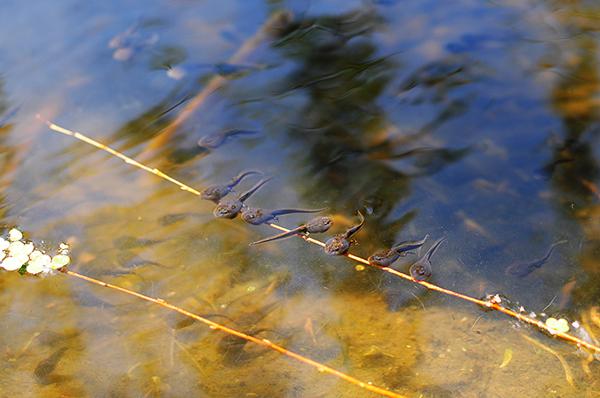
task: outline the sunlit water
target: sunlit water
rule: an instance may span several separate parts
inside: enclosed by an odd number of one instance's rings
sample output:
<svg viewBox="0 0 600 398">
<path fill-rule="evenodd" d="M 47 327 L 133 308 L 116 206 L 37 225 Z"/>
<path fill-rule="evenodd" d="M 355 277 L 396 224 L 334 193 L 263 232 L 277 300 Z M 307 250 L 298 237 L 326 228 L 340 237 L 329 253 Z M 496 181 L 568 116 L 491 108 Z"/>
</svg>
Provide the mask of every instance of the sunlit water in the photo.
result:
<svg viewBox="0 0 600 398">
<path fill-rule="evenodd" d="M 527 310 L 583 322 L 599 337 L 600 213 L 598 134 L 600 103 L 598 55 L 600 7 L 593 1 L 383 1 L 271 2 L 245 1 L 45 2 L 25 3 L 9 0 L 0 4 L 0 137 L 2 148 L 2 223 L 25 230 L 28 238 L 53 246 L 66 239 L 72 246 L 73 270 L 173 303 L 253 335 L 270 340 L 364 380 L 412 397 L 468 397 L 595 396 L 600 392 L 599 361 L 588 364 L 573 346 L 550 338 L 505 317 L 423 289 L 373 269 L 358 270 L 350 259 L 327 257 L 319 247 L 294 239 L 252 247 L 247 244 L 275 232 L 272 228 L 213 218 L 213 205 L 80 142 L 52 132 L 35 117 L 36 113 L 142 159 L 198 189 L 229 179 L 242 170 L 255 169 L 276 177 L 247 202 L 268 209 L 285 207 L 328 208 L 336 223 L 330 234 L 344 231 L 361 208 L 368 218 L 351 251 L 364 257 L 399 240 L 448 237 L 433 259 L 433 283 L 478 297 L 499 292 Z M 231 397 L 343 397 L 370 396 L 362 390 L 261 348 L 232 344 L 220 333 L 142 301 L 62 275 L 39 279 L 1 272 L 0 396 Z M 186 105 L 170 108 L 200 91 L 218 73 L 227 79 L 162 146 L 150 151 L 149 143 Z M 278 9 L 292 13 L 291 22 L 281 23 L 236 66 L 226 62 Z M 552 243 L 566 238 L 544 265 L 521 278 L 505 274 L 509 265 L 541 258 Z M 234 136 L 213 150 L 200 149 L 195 143 L 202 137 L 229 129 L 253 130 L 258 134 Z M 558 358 L 521 337 L 531 336 L 563 356 L 574 375 L 570 385 Z M 279 223 L 292 227 L 308 217 L 284 216 Z M 169 66 L 186 72 L 178 81 L 166 73 Z M 133 44 L 128 46 L 110 41 L 123 33 Z M 248 179 L 236 190 L 241 193 L 255 181 Z"/>
</svg>

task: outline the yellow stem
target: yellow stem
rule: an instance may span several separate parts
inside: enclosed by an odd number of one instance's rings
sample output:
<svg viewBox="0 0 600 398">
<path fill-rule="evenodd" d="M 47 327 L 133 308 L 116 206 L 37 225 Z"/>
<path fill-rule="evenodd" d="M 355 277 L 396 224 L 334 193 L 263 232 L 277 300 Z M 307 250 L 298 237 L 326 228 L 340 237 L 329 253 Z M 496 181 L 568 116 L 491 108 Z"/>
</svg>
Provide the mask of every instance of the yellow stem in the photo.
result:
<svg viewBox="0 0 600 398">
<path fill-rule="evenodd" d="M 137 292 L 115 285 L 101 281 L 73 271 L 68 270 L 64 272 L 66 274 L 100 286 L 109 288 L 141 299 L 161 306 L 208 325 L 212 329 L 219 330 L 226 333 L 268 348 L 315 368 L 320 372 L 326 373 L 337 377 L 367 390 L 387 397 L 398 398 L 404 398 L 403 396 L 357 379 L 321 363 L 310 359 L 271 342 L 267 339 L 260 339 L 220 324 L 167 302 L 158 298 L 153 298 Z"/>
</svg>

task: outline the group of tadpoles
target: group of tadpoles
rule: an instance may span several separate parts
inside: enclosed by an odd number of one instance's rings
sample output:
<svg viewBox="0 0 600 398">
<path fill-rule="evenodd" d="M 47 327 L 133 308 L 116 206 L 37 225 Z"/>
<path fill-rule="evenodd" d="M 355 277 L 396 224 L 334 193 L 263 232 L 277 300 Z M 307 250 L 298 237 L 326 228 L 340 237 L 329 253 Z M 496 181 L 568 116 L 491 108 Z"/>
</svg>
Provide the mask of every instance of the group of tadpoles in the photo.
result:
<svg viewBox="0 0 600 398">
<path fill-rule="evenodd" d="M 263 178 L 247 191 L 232 199 L 224 198 L 245 178 L 252 175 L 264 175 L 258 171 L 244 171 L 226 183 L 211 185 L 201 192 L 201 198 L 218 204 L 212 213 L 219 218 L 234 219 L 239 213 L 243 221 L 253 225 L 259 225 L 277 221 L 279 216 L 288 214 L 301 213 L 317 213 L 327 209 L 297 209 L 291 208 L 272 210 L 267 210 L 246 205 L 245 201 L 263 186 L 270 181 L 271 177 Z M 429 236 L 425 235 L 421 240 L 403 241 L 388 249 L 376 252 L 367 259 L 372 266 L 384 267 L 390 267 L 400 258 L 413 253 L 424 245 Z M 331 216 L 319 216 L 291 230 L 251 243 L 249 245 L 255 245 L 282 239 L 296 235 L 307 237 L 310 233 L 323 233 L 328 231 L 333 224 Z M 355 242 L 351 239 L 364 225 L 365 219 L 362 213 L 358 211 L 360 221 L 343 232 L 332 237 L 327 240 L 324 247 L 325 253 L 329 255 L 344 255 Z M 427 252 L 410 265 L 409 272 L 412 278 L 419 281 L 427 280 L 432 275 L 431 258 L 446 238 L 439 238 L 427 251 Z"/>
</svg>

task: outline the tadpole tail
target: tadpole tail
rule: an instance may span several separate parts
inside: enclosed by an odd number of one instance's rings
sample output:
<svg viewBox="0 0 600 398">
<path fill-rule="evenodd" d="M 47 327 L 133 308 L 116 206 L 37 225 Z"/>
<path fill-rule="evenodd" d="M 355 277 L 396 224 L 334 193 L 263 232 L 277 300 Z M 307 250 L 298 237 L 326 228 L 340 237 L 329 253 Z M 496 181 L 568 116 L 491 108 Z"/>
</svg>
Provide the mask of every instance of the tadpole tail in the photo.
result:
<svg viewBox="0 0 600 398">
<path fill-rule="evenodd" d="M 540 268 L 550 257 L 557 246 L 569 242 L 566 240 L 561 240 L 552 244 L 548 250 L 548 251 L 544 257 L 535 263 L 535 268 Z"/>
<path fill-rule="evenodd" d="M 240 195 L 239 200 L 239 201 L 243 202 L 246 200 L 254 193 L 264 185 L 272 179 L 272 177 L 268 177 L 270 178 L 263 179 L 256 184 L 254 186 L 244 193 Z"/>
<path fill-rule="evenodd" d="M 250 130 L 236 129 L 233 129 L 223 132 L 224 137 L 228 138 L 229 137 L 239 136 L 242 135 L 258 135 L 259 133 L 258 131 Z"/>
<path fill-rule="evenodd" d="M 446 237 L 442 237 L 444 238 L 441 238 L 432 245 L 431 248 L 429 248 L 424 257 L 429 261 L 434 254 L 442 243 L 446 240 Z"/>
<path fill-rule="evenodd" d="M 276 240 L 284 239 L 290 237 L 304 231 L 303 230 L 307 227 L 303 225 L 286 232 L 285 232 L 269 237 L 265 238 L 261 240 L 250 243 L 249 245 L 256 245 Z"/>
<path fill-rule="evenodd" d="M 360 219 L 360 222 L 350 228 L 344 233 L 344 237 L 347 238 L 351 237 L 353 235 L 361 229 L 364 224 L 365 220 L 364 216 L 363 215 L 360 211 L 357 211 L 357 212 Z"/>
<path fill-rule="evenodd" d="M 426 234 L 421 240 L 415 241 L 407 241 L 401 242 L 393 246 L 390 250 L 393 250 L 398 253 L 403 253 L 411 251 L 411 250 L 420 249 L 427 240 L 430 234 Z"/>
<path fill-rule="evenodd" d="M 263 173 L 259 171 L 254 170 L 251 170 L 242 172 L 241 173 L 234 177 L 229 185 L 229 187 L 234 187 L 238 184 L 246 177 L 250 175 L 263 175 Z"/>
<path fill-rule="evenodd" d="M 286 214 L 303 213 L 316 213 L 321 212 L 327 210 L 327 208 L 322 208 L 320 209 L 280 209 L 272 211 L 273 216 L 286 215 Z"/>
</svg>

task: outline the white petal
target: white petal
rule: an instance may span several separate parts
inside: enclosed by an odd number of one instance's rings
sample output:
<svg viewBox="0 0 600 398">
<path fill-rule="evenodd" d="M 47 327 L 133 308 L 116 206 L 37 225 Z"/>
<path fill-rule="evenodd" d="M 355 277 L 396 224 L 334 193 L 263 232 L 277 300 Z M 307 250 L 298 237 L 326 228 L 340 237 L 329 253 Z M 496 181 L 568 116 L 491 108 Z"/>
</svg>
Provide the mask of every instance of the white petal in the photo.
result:
<svg viewBox="0 0 600 398">
<path fill-rule="evenodd" d="M 23 242 L 19 241 L 12 241 L 14 242 L 10 243 L 9 250 L 10 255 L 15 256 L 22 254 L 25 250 L 25 245 Z"/>
<path fill-rule="evenodd" d="M 29 273 L 34 275 L 42 272 L 46 269 L 45 268 L 42 264 L 38 262 L 32 261 L 27 265 L 26 270 Z"/>
<path fill-rule="evenodd" d="M 9 247 L 10 243 L 6 240 L 5 239 L 0 237 L 0 250 L 5 250 Z"/>
<path fill-rule="evenodd" d="M 9 231 L 9 240 L 15 242 L 13 241 L 18 241 L 22 239 L 23 237 L 23 236 L 22 232 L 15 228 L 14 228 Z"/>
<path fill-rule="evenodd" d="M 32 242 L 30 242 L 25 244 L 23 250 L 23 254 L 29 256 L 33 251 L 34 250 L 34 246 Z"/>
<path fill-rule="evenodd" d="M 60 254 L 59 255 L 55 255 L 52 259 L 50 266 L 51 269 L 59 269 L 66 265 L 70 263 L 70 257 L 66 255 Z"/>
<path fill-rule="evenodd" d="M 8 257 L 1 264 L 3 268 L 9 271 L 14 271 L 19 269 L 26 262 L 21 260 L 23 260 L 24 259 L 17 257 Z"/>
<path fill-rule="evenodd" d="M 33 260 L 37 258 L 43 254 L 42 252 L 38 250 L 34 250 L 29 256 L 30 260 Z"/>
</svg>

